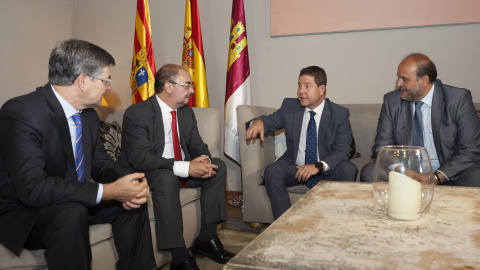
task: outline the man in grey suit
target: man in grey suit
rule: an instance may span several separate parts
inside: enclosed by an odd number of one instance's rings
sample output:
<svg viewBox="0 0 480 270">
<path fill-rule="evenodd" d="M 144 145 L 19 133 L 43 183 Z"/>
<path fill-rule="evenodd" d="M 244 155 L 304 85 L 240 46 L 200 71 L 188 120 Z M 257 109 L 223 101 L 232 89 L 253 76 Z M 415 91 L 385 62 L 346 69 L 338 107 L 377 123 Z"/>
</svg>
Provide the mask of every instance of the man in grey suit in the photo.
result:
<svg viewBox="0 0 480 270">
<path fill-rule="evenodd" d="M 274 217 L 276 219 L 284 213 L 291 205 L 288 193 L 287 187 L 304 184 L 311 188 L 320 180 L 355 181 L 358 171 L 355 165 L 348 160 L 350 146 L 352 139 L 349 124 L 349 111 L 325 98 L 327 78 L 324 70 L 317 66 L 310 66 L 301 70 L 298 81 L 297 99 L 289 98 L 284 99 L 281 108 L 271 115 L 259 117 L 249 122 L 246 136 L 247 140 L 260 136 L 260 140 L 264 140 L 264 133 L 285 129 L 287 150 L 278 160 L 266 167 L 264 174 L 264 179 L 267 192 L 270 198 Z"/>
<path fill-rule="evenodd" d="M 183 226 L 182 213 L 179 195 L 180 188 L 201 188 L 201 228 L 200 233 L 193 245 L 192 252 L 198 256 L 206 256 L 219 263 L 225 263 L 235 255 L 225 250 L 216 233 L 217 224 L 226 219 L 225 197 L 226 181 L 226 165 L 220 158 L 212 158 L 207 146 L 200 137 L 195 116 L 193 110 L 187 105 L 190 97 L 194 92 L 194 87 L 191 76 L 187 70 L 180 66 L 169 64 L 160 68 L 155 77 L 155 90 L 156 94 L 145 101 L 131 106 L 125 111 L 123 123 L 123 148 L 130 164 L 137 171 L 145 172 L 151 190 L 156 220 L 156 228 L 158 249 L 171 251 L 172 257 L 171 269 L 198 269 L 195 259 L 191 256 L 186 247 L 183 237 Z"/>
<path fill-rule="evenodd" d="M 436 80 L 437 74 L 436 66 L 425 54 L 413 53 L 404 58 L 398 67 L 397 74 L 398 78 L 397 85 L 398 89 L 386 94 L 379 119 L 376 138 L 372 150 L 375 157 L 382 145 L 418 145 L 414 139 L 414 116 L 418 111 L 421 121 L 418 125 L 419 129 L 420 144 L 426 148 L 431 160 L 436 184 L 480 187 L 480 122 L 473 103 L 471 94 L 469 90 L 442 84 L 441 80 Z M 362 167 L 361 182 L 372 182 L 374 161 Z M 417 111 L 415 104 L 419 107 Z"/>
</svg>

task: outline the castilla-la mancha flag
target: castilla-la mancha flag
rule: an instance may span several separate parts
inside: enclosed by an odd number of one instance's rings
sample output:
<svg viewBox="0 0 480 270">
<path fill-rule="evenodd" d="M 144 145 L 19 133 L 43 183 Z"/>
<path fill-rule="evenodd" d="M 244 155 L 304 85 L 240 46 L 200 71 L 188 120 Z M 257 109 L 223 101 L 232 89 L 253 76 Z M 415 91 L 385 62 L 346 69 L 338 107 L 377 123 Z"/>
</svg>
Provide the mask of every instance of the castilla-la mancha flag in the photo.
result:
<svg viewBox="0 0 480 270">
<path fill-rule="evenodd" d="M 189 103 L 189 107 L 209 107 L 209 102 L 204 55 L 202 38 L 200 20 L 197 0 L 186 0 L 185 23 L 184 30 L 183 45 L 182 66 L 188 70 L 193 80 L 195 87 L 195 92 L 191 97 Z"/>
<path fill-rule="evenodd" d="M 134 46 L 131 76 L 130 82 L 132 91 L 132 104 L 134 104 L 145 100 L 149 97 L 155 94 L 154 85 L 156 71 L 153 51 L 151 35 L 150 17 L 149 14 L 148 0 L 137 0 L 137 6 L 135 24 Z"/>
<path fill-rule="evenodd" d="M 251 103 L 249 74 L 250 76 L 245 17 L 243 0 L 233 0 L 230 39 L 227 72 L 227 76 L 225 102 L 225 144 L 224 153 L 239 163 L 240 158 L 239 154 L 238 135 L 236 113 L 236 109 L 238 105 L 250 105 Z"/>
</svg>

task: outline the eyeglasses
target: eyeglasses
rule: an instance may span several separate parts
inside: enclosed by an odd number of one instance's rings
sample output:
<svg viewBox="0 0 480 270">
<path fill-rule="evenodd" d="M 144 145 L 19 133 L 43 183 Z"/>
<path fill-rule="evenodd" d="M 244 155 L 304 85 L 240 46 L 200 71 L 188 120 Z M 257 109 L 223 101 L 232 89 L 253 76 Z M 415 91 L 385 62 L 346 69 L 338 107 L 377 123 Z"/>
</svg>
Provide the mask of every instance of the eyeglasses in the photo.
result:
<svg viewBox="0 0 480 270">
<path fill-rule="evenodd" d="M 88 74 L 85 74 L 93 78 L 95 78 L 100 80 L 106 85 L 104 86 L 108 86 L 111 85 L 112 81 L 112 79 L 104 78 Z"/>
<path fill-rule="evenodd" d="M 170 81 L 170 83 L 182 86 L 188 88 L 192 87 L 190 88 L 195 89 L 195 86 L 193 82 L 191 83 L 179 83 L 172 81 Z"/>
</svg>

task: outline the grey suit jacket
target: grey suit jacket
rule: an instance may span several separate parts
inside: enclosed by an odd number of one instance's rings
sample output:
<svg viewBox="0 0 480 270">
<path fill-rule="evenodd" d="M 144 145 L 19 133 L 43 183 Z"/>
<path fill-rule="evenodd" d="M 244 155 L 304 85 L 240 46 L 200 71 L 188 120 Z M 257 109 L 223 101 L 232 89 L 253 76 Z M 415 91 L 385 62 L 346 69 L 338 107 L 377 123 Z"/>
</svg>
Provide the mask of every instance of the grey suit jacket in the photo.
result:
<svg viewBox="0 0 480 270">
<path fill-rule="evenodd" d="M 167 159 L 162 157 L 165 143 L 165 137 L 162 114 L 161 110 L 155 95 L 142 102 L 137 103 L 129 107 L 124 114 L 122 136 L 122 153 L 120 159 L 121 166 L 126 166 L 125 159 L 135 170 L 144 172 L 156 169 L 168 169 L 172 170 L 175 159 Z M 177 110 L 177 120 L 179 127 L 180 145 L 185 154 L 185 160 L 189 161 L 202 155 L 206 155 L 211 157 L 208 147 L 203 141 L 199 134 L 197 123 L 193 110 L 189 106 L 185 106 Z"/>
<path fill-rule="evenodd" d="M 317 135 L 318 141 L 318 152 L 320 160 L 326 162 L 332 171 L 336 168 L 337 164 L 343 161 L 348 161 L 348 157 L 352 138 L 349 123 L 349 110 L 332 102 L 327 98 L 324 99 L 325 105 L 323 110 Z M 299 100 L 295 98 L 286 98 L 283 102 L 281 108 L 274 113 L 267 116 L 262 116 L 258 118 L 263 121 L 264 125 L 265 133 L 278 130 L 285 129 L 287 149 L 280 159 L 295 163 L 298 151 L 300 140 L 300 136 L 305 108 L 301 106 Z"/>
<path fill-rule="evenodd" d="M 446 174 L 449 178 L 453 178 L 467 169 L 480 161 L 480 122 L 473 103 L 471 94 L 469 90 L 458 88 L 443 84 L 439 79 L 434 82 L 435 88 L 433 97 L 431 117 L 433 138 L 440 165 L 439 170 Z M 377 133 L 374 145 L 372 149 L 375 157 L 382 145 L 413 145 L 413 112 L 411 102 L 405 101 L 400 98 L 400 93 L 397 89 L 385 95 L 377 129 Z"/>
<path fill-rule="evenodd" d="M 61 105 L 52 90 L 49 83 L 29 94 L 9 100 L 3 106 L 0 113 L 0 242 L 16 254 L 20 252 L 41 208 L 51 205 L 67 202 L 76 202 L 91 206 L 95 205 L 98 188 L 98 184 L 88 181 L 91 177 L 98 182 L 104 183 L 113 181 L 122 175 L 123 170 L 117 166 L 106 152 L 99 135 L 99 117 L 93 109 L 84 109 L 82 115 L 85 182 L 78 182 L 75 170 L 75 165 L 73 152 L 67 120 Z"/>
</svg>

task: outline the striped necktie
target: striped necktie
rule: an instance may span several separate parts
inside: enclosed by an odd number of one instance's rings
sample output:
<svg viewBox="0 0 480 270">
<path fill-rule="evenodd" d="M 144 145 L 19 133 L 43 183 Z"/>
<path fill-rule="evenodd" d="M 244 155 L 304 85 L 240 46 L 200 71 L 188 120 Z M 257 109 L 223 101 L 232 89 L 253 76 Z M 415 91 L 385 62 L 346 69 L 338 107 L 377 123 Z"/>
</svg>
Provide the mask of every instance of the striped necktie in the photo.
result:
<svg viewBox="0 0 480 270">
<path fill-rule="evenodd" d="M 82 125 L 81 116 L 78 112 L 72 116 L 72 118 L 76 126 L 76 131 L 75 152 L 75 166 L 76 168 L 77 180 L 83 182 L 84 180 L 84 156 L 82 140 Z"/>
</svg>

